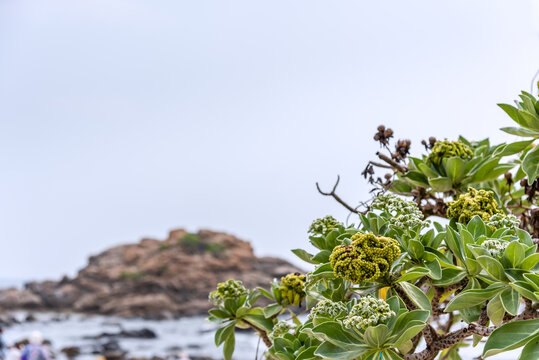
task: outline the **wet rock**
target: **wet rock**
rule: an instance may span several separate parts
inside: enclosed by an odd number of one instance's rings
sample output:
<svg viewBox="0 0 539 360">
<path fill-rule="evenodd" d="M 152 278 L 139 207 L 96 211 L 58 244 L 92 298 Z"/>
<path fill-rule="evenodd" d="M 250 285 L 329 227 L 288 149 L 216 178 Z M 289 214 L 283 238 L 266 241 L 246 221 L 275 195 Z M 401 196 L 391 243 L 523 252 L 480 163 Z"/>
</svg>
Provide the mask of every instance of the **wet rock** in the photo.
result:
<svg viewBox="0 0 539 360">
<path fill-rule="evenodd" d="M 156 334 L 153 330 L 146 328 L 138 330 L 122 330 L 116 333 L 110 333 L 104 332 L 100 334 L 93 336 L 89 336 L 83 337 L 86 339 L 91 339 L 114 338 L 132 338 L 149 339 L 153 339 L 158 338 Z"/>
<path fill-rule="evenodd" d="M 60 352 L 66 355 L 66 357 L 70 358 L 71 359 L 81 354 L 81 350 L 80 347 L 76 346 L 69 346 L 71 347 L 66 347 L 61 349 Z"/>
<path fill-rule="evenodd" d="M 111 340 L 100 345 L 98 352 L 108 360 L 122 360 L 126 358 L 127 351 L 121 348 L 118 342 L 114 340 Z"/>
</svg>

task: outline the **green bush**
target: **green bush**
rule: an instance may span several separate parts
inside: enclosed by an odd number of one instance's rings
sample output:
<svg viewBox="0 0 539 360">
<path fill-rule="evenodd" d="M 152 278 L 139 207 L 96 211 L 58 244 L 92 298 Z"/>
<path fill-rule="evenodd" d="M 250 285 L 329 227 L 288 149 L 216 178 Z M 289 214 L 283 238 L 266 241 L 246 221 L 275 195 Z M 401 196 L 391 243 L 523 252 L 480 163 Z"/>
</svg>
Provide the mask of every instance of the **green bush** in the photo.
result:
<svg viewBox="0 0 539 360">
<path fill-rule="evenodd" d="M 120 276 L 121 276 L 122 279 L 127 280 L 138 281 L 145 277 L 145 276 L 142 272 L 138 271 L 133 271 L 131 272 L 121 272 Z"/>
<path fill-rule="evenodd" d="M 336 200 L 357 216 L 357 225 L 346 226 L 330 217 L 315 220 L 309 230 L 311 250 L 293 249 L 293 253 L 314 267 L 308 274 L 290 274 L 271 283 L 269 288 L 246 289 L 240 282 L 229 280 L 209 296 L 215 307 L 209 311 L 209 320 L 221 325 L 215 335 L 216 346 L 223 345 L 224 360 L 230 360 L 235 349 L 235 328 L 252 328 L 267 345 L 266 358 L 284 360 L 335 359 L 348 360 L 408 360 L 461 359 L 458 351 L 465 339 L 470 338 L 474 347 L 485 337 L 482 359 L 505 351 L 522 348 L 520 360 L 535 360 L 539 351 L 539 254 L 537 248 L 539 233 L 539 212 L 536 205 L 539 192 L 539 145 L 533 143 L 539 136 L 539 101 L 524 92 L 516 106 L 500 105 L 521 127 L 502 129 L 509 133 L 530 138 L 523 141 L 491 145 L 489 139 L 470 141 L 462 137 L 453 142 L 422 141 L 427 153 L 418 158 L 409 157 L 410 140 L 398 140 L 393 153 L 389 148 L 394 132 L 380 125 L 374 139 L 389 153 L 378 152 L 378 161 L 370 162 L 363 173 L 378 195 L 371 201 L 361 203 L 364 209 L 351 206 L 336 194 L 337 182 L 331 192 L 319 192 Z M 257 308 L 256 303 L 261 296 L 268 298 L 271 305 Z M 374 168 L 390 169 L 383 179 L 375 175 Z M 433 215 L 446 218 L 445 225 L 427 218 Z M 297 315 L 297 304 L 309 315 L 300 319 Z M 427 346 L 418 349 L 421 339 Z"/>
<path fill-rule="evenodd" d="M 178 244 L 184 249 L 189 252 L 194 252 L 192 253 L 201 252 L 209 252 L 214 255 L 219 255 L 223 253 L 226 249 L 225 245 L 218 243 L 211 243 L 200 237 L 199 235 L 191 233 L 187 233 L 182 237 L 178 240 Z"/>
</svg>

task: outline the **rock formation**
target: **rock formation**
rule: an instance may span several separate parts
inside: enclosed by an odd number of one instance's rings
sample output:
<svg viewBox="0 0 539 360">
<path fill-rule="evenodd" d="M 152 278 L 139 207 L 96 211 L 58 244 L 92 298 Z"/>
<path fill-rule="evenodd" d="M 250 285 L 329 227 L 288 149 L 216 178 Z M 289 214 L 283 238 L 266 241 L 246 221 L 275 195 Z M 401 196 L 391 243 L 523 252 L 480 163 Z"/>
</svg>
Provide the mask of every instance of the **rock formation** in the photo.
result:
<svg viewBox="0 0 539 360">
<path fill-rule="evenodd" d="M 247 287 L 263 286 L 267 288 L 272 279 L 299 270 L 284 260 L 270 257 L 256 258 L 250 244 L 231 235 L 207 230 L 202 230 L 194 235 L 181 229 L 171 231 L 166 240 L 144 239 L 138 243 L 118 246 L 109 249 L 98 255 L 90 257 L 87 265 L 72 279 L 65 277 L 60 281 L 28 282 L 23 290 L 12 289 L 0 290 L 0 309 L 25 309 L 67 311 L 113 315 L 128 317 L 165 318 L 204 314 L 210 307 L 207 294 L 214 289 L 217 283 L 233 278 L 242 280 Z"/>
</svg>

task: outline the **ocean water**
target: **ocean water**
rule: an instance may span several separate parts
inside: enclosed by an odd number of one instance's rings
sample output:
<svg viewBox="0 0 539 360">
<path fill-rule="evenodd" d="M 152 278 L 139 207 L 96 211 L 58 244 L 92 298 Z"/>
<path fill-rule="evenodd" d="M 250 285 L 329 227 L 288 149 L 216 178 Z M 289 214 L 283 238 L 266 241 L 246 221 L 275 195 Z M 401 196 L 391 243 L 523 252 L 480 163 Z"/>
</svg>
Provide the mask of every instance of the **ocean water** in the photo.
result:
<svg viewBox="0 0 539 360">
<path fill-rule="evenodd" d="M 193 317 L 174 320 L 165 320 L 161 321 L 137 319 L 125 319 L 116 317 L 95 315 L 46 313 L 34 313 L 36 321 L 17 324 L 5 329 L 5 337 L 8 344 L 28 337 L 31 332 L 37 330 L 43 333 L 44 337 L 52 341 L 52 347 L 60 359 L 67 359 L 64 355 L 59 352 L 63 347 L 78 346 L 84 351 L 90 351 L 97 341 L 92 339 L 84 339 L 88 336 L 94 336 L 104 332 L 113 333 L 122 329 L 129 330 L 138 330 L 144 328 L 149 328 L 157 334 L 157 339 L 119 339 L 120 346 L 127 351 L 129 357 L 148 357 L 156 356 L 165 357 L 176 354 L 181 350 L 192 356 L 206 356 L 216 359 L 222 359 L 221 350 L 214 346 L 214 337 L 215 325 L 206 321 L 204 317 Z M 241 331 L 236 334 L 236 350 L 234 360 L 255 360 L 258 346 L 258 359 L 263 359 L 262 355 L 265 349 L 264 345 L 255 334 Z M 482 348 L 482 343 L 475 348 L 469 347 L 460 349 L 461 357 L 466 360 L 471 360 L 480 355 Z M 518 360 L 519 350 L 509 352 L 501 354 L 488 358 L 494 360 Z M 76 359 L 84 360 L 95 359 L 97 355 L 82 355 Z M 27 317 L 28 312 L 16 312 L 15 316 L 21 320 Z"/>
</svg>

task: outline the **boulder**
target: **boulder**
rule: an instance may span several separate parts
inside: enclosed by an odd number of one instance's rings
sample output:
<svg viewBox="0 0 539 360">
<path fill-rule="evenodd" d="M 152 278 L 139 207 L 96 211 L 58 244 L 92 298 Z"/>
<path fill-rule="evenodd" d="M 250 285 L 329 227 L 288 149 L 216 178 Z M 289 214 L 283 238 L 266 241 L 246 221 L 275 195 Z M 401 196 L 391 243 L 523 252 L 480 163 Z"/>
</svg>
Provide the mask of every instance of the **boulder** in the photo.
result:
<svg viewBox="0 0 539 360">
<path fill-rule="evenodd" d="M 215 289 L 217 283 L 233 278 L 243 281 L 246 287 L 252 288 L 257 286 L 268 287 L 272 280 L 293 272 L 302 272 L 286 261 L 273 257 L 256 257 L 250 244 L 230 234 L 205 230 L 192 234 L 183 229 L 170 231 L 168 238 L 163 240 L 143 239 L 138 243 L 116 246 L 89 258 L 88 263 L 74 278 L 63 277 L 60 281 L 33 282 L 26 284 L 24 290 L 12 289 L 0 290 L 0 308 L 11 309 L 27 309 L 67 311 L 157 319 L 205 314 L 211 305 L 208 301 L 208 293 Z"/>
</svg>

